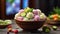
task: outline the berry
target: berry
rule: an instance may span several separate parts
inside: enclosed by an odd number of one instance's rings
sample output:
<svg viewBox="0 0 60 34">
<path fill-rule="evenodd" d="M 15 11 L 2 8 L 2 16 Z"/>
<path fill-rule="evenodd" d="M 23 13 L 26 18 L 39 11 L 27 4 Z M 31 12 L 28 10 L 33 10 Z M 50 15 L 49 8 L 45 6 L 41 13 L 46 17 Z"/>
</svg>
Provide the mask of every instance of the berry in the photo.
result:
<svg viewBox="0 0 60 34">
<path fill-rule="evenodd" d="M 12 28 L 8 28 L 8 32 L 11 32 L 12 30 Z"/>
<path fill-rule="evenodd" d="M 17 33 L 18 33 L 18 30 L 12 30 L 12 32 Z"/>
<path fill-rule="evenodd" d="M 12 28 L 12 25 L 8 25 L 7 28 Z"/>
</svg>

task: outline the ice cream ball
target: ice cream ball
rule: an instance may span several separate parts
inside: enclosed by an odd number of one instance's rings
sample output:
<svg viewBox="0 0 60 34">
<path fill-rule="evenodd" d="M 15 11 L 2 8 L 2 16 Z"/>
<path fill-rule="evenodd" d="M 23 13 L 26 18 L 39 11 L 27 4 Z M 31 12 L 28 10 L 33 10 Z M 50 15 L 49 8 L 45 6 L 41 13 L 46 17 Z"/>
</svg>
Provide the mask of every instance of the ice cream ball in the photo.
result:
<svg viewBox="0 0 60 34">
<path fill-rule="evenodd" d="M 17 17 L 17 19 L 15 20 L 22 21 L 23 21 L 23 17 Z"/>
<path fill-rule="evenodd" d="M 19 16 L 25 17 L 27 15 L 25 14 L 27 13 L 23 12 L 19 14 L 21 15 Z"/>
<path fill-rule="evenodd" d="M 43 12 L 42 14 L 41 12 L 40 19 L 44 20 L 48 18 L 46 16 Z"/>
<path fill-rule="evenodd" d="M 28 6 L 27 8 L 24 9 L 24 12 L 27 13 L 31 10 Z"/>
<path fill-rule="evenodd" d="M 29 21 L 34 21 L 34 17 L 33 19 L 29 19 Z"/>
<path fill-rule="evenodd" d="M 42 13 L 40 9 L 36 9 L 36 11 L 38 12 L 38 16 L 39 15 Z"/>
<path fill-rule="evenodd" d="M 36 21 L 40 21 L 40 19 L 39 15 L 35 15 L 34 20 Z"/>
<path fill-rule="evenodd" d="M 33 9 L 33 13 L 36 15 L 38 15 L 38 11 L 35 9 Z"/>
<path fill-rule="evenodd" d="M 14 18 L 15 19 L 20 16 L 20 13 L 17 13 Z"/>
<path fill-rule="evenodd" d="M 20 9 L 18 13 L 20 13 L 24 12 L 24 9 L 21 9 L 21 11 Z"/>
<path fill-rule="evenodd" d="M 23 20 L 24 21 L 28 21 L 29 19 L 25 17 Z"/>
<path fill-rule="evenodd" d="M 29 18 L 33 18 L 34 16 L 35 15 L 31 12 L 27 13 L 26 17 Z"/>
</svg>

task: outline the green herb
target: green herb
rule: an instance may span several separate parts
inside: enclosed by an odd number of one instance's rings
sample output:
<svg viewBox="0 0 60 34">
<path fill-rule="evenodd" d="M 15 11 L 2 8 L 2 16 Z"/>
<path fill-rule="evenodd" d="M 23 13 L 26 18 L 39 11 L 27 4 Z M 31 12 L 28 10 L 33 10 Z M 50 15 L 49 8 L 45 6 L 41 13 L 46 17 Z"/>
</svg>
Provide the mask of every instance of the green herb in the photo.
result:
<svg viewBox="0 0 60 34">
<path fill-rule="evenodd" d="M 49 15 L 57 14 L 60 15 L 60 8 L 58 7 L 54 7 L 52 13 L 51 11 Z"/>
<path fill-rule="evenodd" d="M 59 7 L 55 7 L 57 8 L 54 8 L 55 13 L 59 14 L 60 16 L 60 8 Z"/>
<path fill-rule="evenodd" d="M 42 30 L 43 28 L 43 32 L 49 33 L 51 30 L 49 27 L 45 26 L 43 26 Z"/>
</svg>

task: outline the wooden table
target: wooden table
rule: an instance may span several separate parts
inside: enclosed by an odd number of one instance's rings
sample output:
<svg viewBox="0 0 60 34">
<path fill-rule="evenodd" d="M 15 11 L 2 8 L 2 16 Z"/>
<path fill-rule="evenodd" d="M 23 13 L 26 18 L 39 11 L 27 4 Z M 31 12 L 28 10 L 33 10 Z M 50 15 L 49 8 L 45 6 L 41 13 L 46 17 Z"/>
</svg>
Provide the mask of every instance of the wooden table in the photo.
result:
<svg viewBox="0 0 60 34">
<path fill-rule="evenodd" d="M 50 33 L 48 33 L 42 32 L 40 28 L 38 31 L 24 31 L 15 24 L 15 21 L 11 21 L 13 22 L 12 25 L 13 29 L 18 29 L 19 30 L 18 34 L 60 34 L 60 29 L 58 27 L 58 30 L 54 31 L 52 29 Z M 0 29 L 0 34 L 7 34 L 7 28 L 5 29 Z M 9 34 L 15 34 L 11 32 L 10 32 Z"/>
</svg>

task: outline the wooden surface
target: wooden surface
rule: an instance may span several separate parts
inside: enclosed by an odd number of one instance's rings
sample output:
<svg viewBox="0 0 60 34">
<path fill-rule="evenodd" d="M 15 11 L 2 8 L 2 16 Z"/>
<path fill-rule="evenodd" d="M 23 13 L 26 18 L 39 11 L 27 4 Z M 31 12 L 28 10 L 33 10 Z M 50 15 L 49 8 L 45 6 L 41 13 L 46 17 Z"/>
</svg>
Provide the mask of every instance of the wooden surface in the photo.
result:
<svg viewBox="0 0 60 34">
<path fill-rule="evenodd" d="M 18 29 L 19 33 L 18 31 L 18 34 L 60 34 L 60 28 L 57 29 L 59 30 L 54 31 L 52 29 L 50 33 L 48 33 L 42 32 L 40 28 L 38 31 L 22 31 L 24 30 L 20 28 L 15 24 L 14 20 L 12 24 L 13 29 Z M 7 28 L 5 29 L 0 29 L 0 34 L 7 34 Z M 10 32 L 9 34 L 15 34 L 11 32 Z"/>
</svg>

